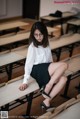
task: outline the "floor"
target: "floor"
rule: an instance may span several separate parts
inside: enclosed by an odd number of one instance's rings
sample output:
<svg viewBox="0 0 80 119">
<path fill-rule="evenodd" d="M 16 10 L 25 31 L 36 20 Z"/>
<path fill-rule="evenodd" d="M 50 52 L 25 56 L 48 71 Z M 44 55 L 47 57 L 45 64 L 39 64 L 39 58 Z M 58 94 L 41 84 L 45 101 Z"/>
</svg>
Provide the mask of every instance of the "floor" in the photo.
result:
<svg viewBox="0 0 80 119">
<path fill-rule="evenodd" d="M 31 115 L 32 117 L 36 118 L 41 115 L 45 113 L 45 110 L 42 110 L 40 106 L 40 103 L 45 99 L 41 96 L 38 97 L 34 99 L 33 100 L 32 104 Z M 14 109 L 10 111 L 9 112 L 9 118 L 12 119 L 12 118 L 17 119 L 15 118 L 19 119 L 23 119 L 22 115 L 26 114 L 27 104 L 28 103 L 26 103 L 22 105 L 17 107 Z M 78 92 L 75 87 L 76 86 L 78 86 L 80 81 L 80 77 L 77 78 L 71 81 L 68 93 L 68 96 L 72 97 L 71 98 L 76 96 L 78 93 Z M 52 105 L 56 106 L 54 107 L 58 106 L 64 102 L 68 100 L 62 97 L 61 98 L 61 93 L 62 95 L 64 91 L 64 87 L 62 90 L 55 99 L 53 99 L 51 103 L 52 103 Z M 13 73 L 12 78 L 14 78 L 20 75 L 23 75 L 24 73 L 24 66 L 20 66 L 22 67 L 19 67 L 13 70 Z M 5 71 L 4 73 L 0 73 L 0 83 L 5 82 L 3 81 L 7 81 L 7 75 Z M 61 56 L 61 57 L 60 61 L 61 60 L 65 58 L 68 57 L 68 52 L 63 52 Z M 80 47 L 78 47 L 74 49 L 73 55 L 78 54 L 80 53 Z M 54 56 L 54 60 L 56 59 L 54 55 L 53 58 Z"/>
</svg>

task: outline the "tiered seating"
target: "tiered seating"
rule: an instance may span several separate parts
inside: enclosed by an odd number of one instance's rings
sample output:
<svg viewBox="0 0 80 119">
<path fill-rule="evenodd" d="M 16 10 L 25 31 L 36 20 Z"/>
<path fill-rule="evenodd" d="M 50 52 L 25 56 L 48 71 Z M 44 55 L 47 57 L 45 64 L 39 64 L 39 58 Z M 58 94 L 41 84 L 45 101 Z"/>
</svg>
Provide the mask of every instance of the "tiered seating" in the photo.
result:
<svg viewBox="0 0 80 119">
<path fill-rule="evenodd" d="M 7 65 L 6 70 L 8 74 L 8 80 L 10 80 L 6 83 L 1 84 L 0 92 L 0 104 L 1 110 L 10 110 L 11 103 L 15 101 L 16 102 L 20 102 L 20 104 L 22 104 L 26 102 L 22 97 L 27 97 L 28 105 L 29 103 L 27 110 L 26 115 L 29 115 L 30 113 L 32 101 L 33 97 L 34 97 L 35 91 L 39 92 L 39 87 L 35 80 L 31 77 L 29 81 L 29 86 L 25 91 L 21 92 L 18 88 L 21 83 L 22 83 L 23 77 L 23 76 L 15 78 L 16 79 L 11 80 L 13 65 L 14 63 L 19 62 L 25 59 L 27 54 L 27 49 L 28 45 L 23 45 L 25 46 L 22 46 L 12 49 L 6 51 L 0 52 L 0 68 Z M 69 56 L 67 60 L 63 60 L 69 64 L 69 67 L 65 74 L 68 77 L 68 81 L 66 85 L 64 93 L 64 97 L 67 97 L 67 94 L 69 86 L 71 80 L 75 78 L 75 76 L 79 76 L 80 74 L 80 67 L 79 63 L 80 59 L 80 55 L 77 55 L 77 56 L 69 58 Z M 53 38 L 49 39 L 51 50 L 59 49 L 65 46 L 72 45 L 76 43 L 76 42 L 80 42 L 80 34 L 76 33 L 75 34 L 69 35 L 65 37 L 66 36 L 63 36 L 56 40 L 53 40 Z M 0 46 L 10 43 L 15 43 L 13 42 L 24 40 L 24 39 L 29 37 L 29 34 L 30 32 L 27 33 L 17 34 L 13 36 L 11 36 L 1 39 L 1 43 Z M 55 115 L 59 113 L 63 110 L 68 107 L 68 106 L 66 102 L 63 106 L 56 108 L 54 115 Z M 48 28 L 48 32 L 50 33 L 54 32 L 55 29 L 47 27 Z M 48 114 L 43 117 L 52 115 L 51 119 L 53 116 L 53 112 L 49 112 Z M 72 101 L 75 101 L 75 99 L 72 99 Z M 58 53 L 61 54 L 61 51 Z M 72 49 L 73 51 L 73 46 Z M 4 43 L 3 41 L 4 39 Z M 13 104 L 14 106 L 14 103 Z"/>
<path fill-rule="evenodd" d="M 44 118 L 53 119 L 64 119 L 62 118 L 68 119 L 66 118 L 71 119 L 79 119 L 80 115 L 79 111 L 80 105 L 80 95 L 76 95 L 78 96 L 75 98 L 73 98 L 67 101 L 59 106 L 55 108 L 56 109 L 51 112 L 48 112 L 37 118 L 38 119 L 46 119 Z"/>
<path fill-rule="evenodd" d="M 14 32 L 18 33 L 16 32 L 20 31 L 20 27 L 23 26 L 29 25 L 29 23 L 27 23 L 20 21 L 16 21 L 14 22 L 2 23 L 0 26 L 0 35 L 4 35 L 8 33 Z"/>
</svg>

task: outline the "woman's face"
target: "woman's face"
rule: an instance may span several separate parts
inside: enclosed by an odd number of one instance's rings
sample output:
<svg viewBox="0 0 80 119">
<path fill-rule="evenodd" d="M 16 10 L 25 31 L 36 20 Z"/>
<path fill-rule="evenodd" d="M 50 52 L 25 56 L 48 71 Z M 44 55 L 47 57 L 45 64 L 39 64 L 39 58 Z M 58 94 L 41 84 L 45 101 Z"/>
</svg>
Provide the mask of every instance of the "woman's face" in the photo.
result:
<svg viewBox="0 0 80 119">
<path fill-rule="evenodd" d="M 34 35 L 35 39 L 39 42 L 42 42 L 43 38 L 43 35 L 37 28 L 34 33 Z"/>
</svg>

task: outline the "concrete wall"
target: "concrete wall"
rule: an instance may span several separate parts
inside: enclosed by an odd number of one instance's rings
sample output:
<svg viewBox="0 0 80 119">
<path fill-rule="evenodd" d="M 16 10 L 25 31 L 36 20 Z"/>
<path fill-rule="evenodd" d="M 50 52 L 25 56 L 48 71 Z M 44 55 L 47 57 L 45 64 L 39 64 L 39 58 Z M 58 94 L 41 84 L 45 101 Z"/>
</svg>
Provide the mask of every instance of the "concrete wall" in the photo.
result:
<svg viewBox="0 0 80 119">
<path fill-rule="evenodd" d="M 18 16 L 22 16 L 22 0 L 0 0 L 0 19 L 7 18 L 15 17 Z"/>
<path fill-rule="evenodd" d="M 64 11 L 69 11 L 72 7 L 76 7 L 80 9 L 80 3 L 79 4 L 60 4 L 60 3 L 55 4 L 54 1 L 65 1 L 65 0 L 41 0 L 40 2 L 42 3 L 40 3 L 40 18 L 42 16 L 48 15 L 49 13 L 54 13 L 56 10 L 61 10 L 63 13 Z M 66 0 L 67 1 L 67 0 Z M 68 1 L 69 1 L 69 0 Z M 76 1 L 76 0 L 75 0 Z"/>
<path fill-rule="evenodd" d="M 9 18 L 20 16 L 22 16 L 22 1 L 24 0 L 0 0 L 0 19 Z M 72 7 L 75 7 L 80 8 L 80 4 L 56 4 L 55 5 L 54 0 L 40 0 L 40 14 L 39 12 L 40 16 L 40 17 L 46 15 L 50 14 L 48 13 L 53 13 L 57 10 L 65 11 L 69 11 Z"/>
</svg>

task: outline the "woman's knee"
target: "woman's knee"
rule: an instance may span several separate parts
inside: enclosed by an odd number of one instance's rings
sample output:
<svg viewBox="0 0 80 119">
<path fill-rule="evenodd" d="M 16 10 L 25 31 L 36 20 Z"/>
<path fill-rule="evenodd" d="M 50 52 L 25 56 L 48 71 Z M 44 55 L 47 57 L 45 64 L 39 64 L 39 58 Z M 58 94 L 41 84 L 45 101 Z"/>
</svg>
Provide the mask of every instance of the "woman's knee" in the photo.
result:
<svg viewBox="0 0 80 119">
<path fill-rule="evenodd" d="M 56 63 L 51 63 L 49 67 L 48 68 L 49 75 L 52 76 L 54 73 L 56 69 L 60 69 L 60 67 L 63 67 L 65 71 L 66 70 L 68 69 L 68 64 L 65 62 L 58 62 Z"/>
<path fill-rule="evenodd" d="M 62 62 L 63 67 L 64 65 L 65 70 L 69 69 L 68 68 L 68 64 L 66 62 Z"/>
</svg>

